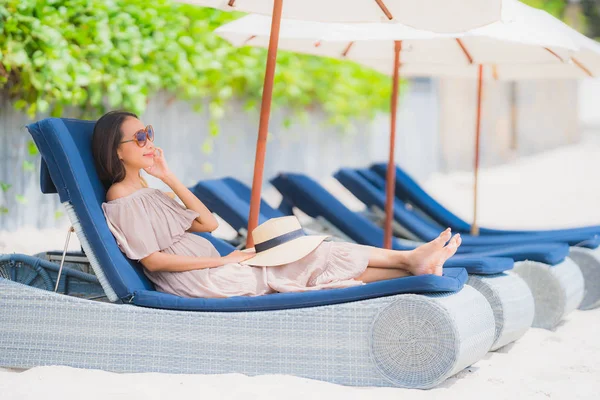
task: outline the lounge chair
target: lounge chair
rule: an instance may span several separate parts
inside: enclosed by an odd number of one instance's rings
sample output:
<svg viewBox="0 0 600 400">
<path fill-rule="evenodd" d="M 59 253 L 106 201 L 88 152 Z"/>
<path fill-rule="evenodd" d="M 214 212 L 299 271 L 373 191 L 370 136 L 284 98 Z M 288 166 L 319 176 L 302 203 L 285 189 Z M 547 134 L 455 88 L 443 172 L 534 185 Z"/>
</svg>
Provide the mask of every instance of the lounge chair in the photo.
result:
<svg viewBox="0 0 600 400">
<path fill-rule="evenodd" d="M 494 312 L 496 323 L 496 331 L 495 342 L 490 350 L 495 350 L 521 337 L 533 322 L 534 309 L 533 298 L 524 281 L 517 277 L 503 273 L 512 268 L 514 263 L 512 259 L 486 256 L 477 258 L 472 257 L 468 260 L 461 260 L 454 258 L 447 262 L 445 266 L 457 266 L 464 267 L 470 275 L 468 283 L 482 292 L 491 305 Z M 224 178 L 198 182 L 191 190 L 214 212 L 237 229 L 245 230 L 247 219 L 251 190 L 243 183 L 233 178 Z M 264 202 L 261 213 L 267 213 L 274 217 L 285 215 L 280 211 L 274 209 Z M 321 223 L 325 221 L 324 230 L 335 233 L 340 230 L 320 215 L 315 215 Z M 285 209 L 286 213 L 290 211 L 289 207 L 290 203 L 286 203 Z"/>
<path fill-rule="evenodd" d="M 516 236 L 533 236 L 542 241 L 559 241 L 569 243 L 570 247 L 569 257 L 577 263 L 584 277 L 585 282 L 584 297 L 579 307 L 581 309 L 591 309 L 600 306 L 600 226 L 587 226 L 589 227 L 540 231 L 509 231 L 480 228 L 480 240 L 498 240 L 496 238 L 503 238 L 500 240 L 511 240 Z M 406 210 L 424 221 L 450 227 L 459 232 L 469 232 L 470 225 L 456 216 L 442 206 L 431 197 L 409 176 L 398 167 L 396 174 L 396 197 L 411 207 Z M 367 170 L 358 170 L 361 174 L 381 190 L 385 190 L 385 180 L 381 177 L 385 164 L 377 164 L 370 169 L 374 172 Z"/>
<path fill-rule="evenodd" d="M 42 188 L 45 193 L 57 192 L 92 267 L 110 303 L 76 298 L 0 278 L 0 366 L 26 368 L 41 365 L 62 365 L 122 372 L 289 374 L 347 385 L 430 388 L 482 358 L 493 344 L 495 331 L 493 312 L 485 299 L 477 290 L 463 284 L 468 277 L 464 269 L 448 269 L 443 276 L 409 277 L 342 289 L 217 299 L 185 298 L 156 291 L 138 263 L 125 258 L 108 228 L 101 207 L 106 192 L 96 173 L 91 152 L 92 121 L 49 118 L 27 126 L 42 156 Z M 224 252 L 232 249 L 208 236 Z"/>
<path fill-rule="evenodd" d="M 578 289 L 581 282 L 579 268 L 575 266 L 573 261 L 565 257 L 568 253 L 568 245 L 561 244 L 562 250 L 559 254 L 551 249 L 557 245 L 551 244 L 530 244 L 511 248 L 507 247 L 503 248 L 504 255 L 511 256 L 516 261 L 522 261 L 515 266 L 514 272 L 520 275 L 530 286 L 536 300 L 536 309 L 547 314 L 547 310 L 560 309 L 560 304 L 571 295 L 583 296 L 587 282 L 583 281 L 584 288 Z M 386 194 L 383 190 L 375 186 L 362 175 L 375 174 L 367 169 L 357 171 L 345 168 L 340 170 L 335 174 L 335 178 L 377 215 L 381 215 L 385 205 Z M 396 199 L 394 207 L 394 222 L 399 226 L 399 230 L 419 240 L 427 241 L 442 228 L 433 222 L 422 217 Z M 464 254 L 478 250 L 477 246 L 466 247 L 460 246 Z M 503 239 L 509 238 L 508 234 Z M 600 292 L 595 295 L 600 297 Z M 573 292 L 576 288 L 578 293 Z"/>
<path fill-rule="evenodd" d="M 557 325 L 563 317 L 578 306 L 583 295 L 583 278 L 576 264 L 568 258 L 568 246 L 563 244 L 547 244 L 541 247 L 537 245 L 523 245 L 492 249 L 486 248 L 480 252 L 453 256 L 447 263 L 468 261 L 475 255 L 479 257 L 508 257 L 519 259 L 527 258 L 529 260 L 516 263 L 517 271 L 526 268 L 527 274 L 518 274 L 526 277 L 526 281 L 533 294 L 536 306 L 533 326 L 549 329 Z M 363 215 L 351 211 L 319 184 L 310 178 L 300 174 L 281 174 L 270 182 L 281 192 L 286 200 L 310 216 L 322 216 L 350 236 L 358 243 L 376 246 L 383 244 L 383 230 Z M 415 247 L 415 243 L 393 239 L 392 248 L 399 250 L 409 250 Z M 552 267 L 545 262 L 551 262 Z"/>
<path fill-rule="evenodd" d="M 432 197 L 413 179 L 403 170 L 396 165 L 395 194 L 397 198 L 422 210 L 425 214 L 435 221 L 442 225 L 449 226 L 460 232 L 468 233 L 471 229 L 471 225 L 454 214 L 439 203 Z M 542 230 L 504 230 L 481 227 L 479 229 L 481 236 L 494 235 L 517 234 L 531 234 L 535 233 L 548 234 L 582 234 L 586 237 L 600 235 L 600 225 L 564 229 Z M 371 165 L 370 170 L 374 171 L 380 178 L 384 178 L 383 185 L 385 185 L 385 178 L 387 171 L 387 164 L 383 163 Z"/>
</svg>

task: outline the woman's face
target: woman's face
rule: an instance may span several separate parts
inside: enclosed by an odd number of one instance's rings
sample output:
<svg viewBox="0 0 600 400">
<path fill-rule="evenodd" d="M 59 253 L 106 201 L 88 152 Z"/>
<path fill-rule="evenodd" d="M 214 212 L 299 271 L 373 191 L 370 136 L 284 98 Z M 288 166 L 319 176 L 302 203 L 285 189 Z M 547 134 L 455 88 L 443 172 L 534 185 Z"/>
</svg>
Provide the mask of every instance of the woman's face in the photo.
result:
<svg viewBox="0 0 600 400">
<path fill-rule="evenodd" d="M 144 147 L 141 147 L 133 140 L 136 133 L 141 130 L 145 130 L 145 127 L 141 121 L 136 118 L 130 117 L 122 123 L 121 130 L 123 134 L 121 142 L 128 141 L 125 143 L 120 143 L 117 152 L 120 159 L 122 160 L 126 167 L 139 169 L 149 167 L 154 164 L 154 155 L 155 149 L 154 144 L 147 139 Z"/>
</svg>

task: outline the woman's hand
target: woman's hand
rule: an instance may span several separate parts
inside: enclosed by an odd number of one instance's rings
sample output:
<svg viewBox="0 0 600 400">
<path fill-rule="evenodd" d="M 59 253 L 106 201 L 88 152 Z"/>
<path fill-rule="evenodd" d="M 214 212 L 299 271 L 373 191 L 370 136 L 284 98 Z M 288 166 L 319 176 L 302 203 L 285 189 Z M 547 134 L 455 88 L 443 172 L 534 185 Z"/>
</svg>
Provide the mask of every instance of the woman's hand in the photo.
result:
<svg viewBox="0 0 600 400">
<path fill-rule="evenodd" d="M 255 252 L 250 252 L 250 253 L 237 250 L 236 250 L 226 256 L 222 257 L 226 262 L 227 263 L 241 263 L 241 262 L 249 259 L 255 256 Z"/>
<path fill-rule="evenodd" d="M 164 181 L 166 177 L 170 175 L 171 173 L 165 158 L 162 148 L 156 147 L 155 151 L 154 160 L 154 164 L 151 166 L 144 169 L 147 173 L 159 179 Z"/>
</svg>

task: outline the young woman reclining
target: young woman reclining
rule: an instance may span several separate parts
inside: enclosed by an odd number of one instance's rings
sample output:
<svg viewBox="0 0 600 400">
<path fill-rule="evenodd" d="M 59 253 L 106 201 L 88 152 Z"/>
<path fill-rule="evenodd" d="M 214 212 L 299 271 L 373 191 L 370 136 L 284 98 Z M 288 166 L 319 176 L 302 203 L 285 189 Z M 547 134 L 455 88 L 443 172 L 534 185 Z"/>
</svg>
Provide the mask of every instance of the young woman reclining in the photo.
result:
<svg viewBox="0 0 600 400">
<path fill-rule="evenodd" d="M 105 201 L 102 206 L 109 227 L 122 251 L 131 259 L 141 262 L 145 275 L 154 283 L 157 290 L 185 297 L 209 297 L 254 296 L 277 292 L 286 292 L 348 287 L 365 283 L 414 275 L 432 274 L 441 275 L 444 262 L 455 253 L 461 242 L 459 234 L 452 236 L 449 228 L 441 233 L 438 238 L 411 251 L 394 251 L 350 243 L 324 241 L 322 237 L 307 237 L 299 230 L 286 234 L 250 249 L 221 256 L 209 241 L 189 232 L 213 232 L 218 226 L 217 220 L 200 200 L 187 189 L 170 170 L 162 150 L 153 145 L 154 132 L 151 126 L 145 127 L 136 115 L 127 112 L 113 111 L 102 116 L 94 127 L 92 148 L 97 170 L 104 183 L 109 186 Z M 185 205 L 185 207 L 161 190 L 149 188 L 140 174 L 141 169 L 166 183 Z M 287 251 L 274 251 L 287 240 Z M 302 246 L 293 246 L 293 241 L 305 242 Z M 286 221 L 285 224 L 293 226 L 297 221 Z"/>
</svg>

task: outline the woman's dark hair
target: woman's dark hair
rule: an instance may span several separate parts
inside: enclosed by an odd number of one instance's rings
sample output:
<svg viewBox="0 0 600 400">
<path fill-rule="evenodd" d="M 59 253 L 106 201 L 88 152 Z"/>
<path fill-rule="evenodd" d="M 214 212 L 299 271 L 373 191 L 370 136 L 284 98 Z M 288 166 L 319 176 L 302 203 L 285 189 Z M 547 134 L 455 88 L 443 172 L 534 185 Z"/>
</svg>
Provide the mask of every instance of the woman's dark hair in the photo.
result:
<svg viewBox="0 0 600 400">
<path fill-rule="evenodd" d="M 107 189 L 113 183 L 120 182 L 125 178 L 126 172 L 125 168 L 117 153 L 117 148 L 122 140 L 123 134 L 121 129 L 123 122 L 129 117 L 138 118 L 135 114 L 123 111 L 110 111 L 101 117 L 96 123 L 94 127 L 92 141 L 92 151 L 97 171 L 101 180 Z"/>
</svg>

